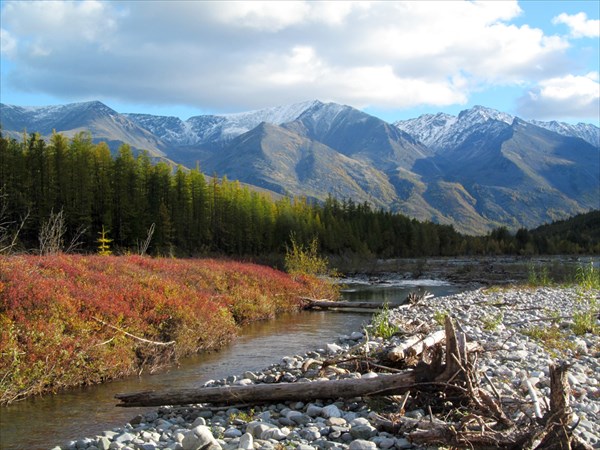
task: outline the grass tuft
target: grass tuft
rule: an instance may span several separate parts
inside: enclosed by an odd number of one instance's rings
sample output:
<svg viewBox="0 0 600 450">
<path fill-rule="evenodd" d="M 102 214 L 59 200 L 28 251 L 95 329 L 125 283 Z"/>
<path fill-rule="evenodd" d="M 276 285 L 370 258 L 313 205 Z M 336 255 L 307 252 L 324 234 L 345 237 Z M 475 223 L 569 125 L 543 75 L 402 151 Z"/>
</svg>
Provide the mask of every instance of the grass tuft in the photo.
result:
<svg viewBox="0 0 600 450">
<path fill-rule="evenodd" d="M 373 315 L 371 322 L 368 326 L 368 330 L 372 335 L 380 337 L 387 339 L 391 338 L 394 334 L 398 332 L 399 330 L 398 326 L 394 324 L 391 320 L 391 312 L 387 303 L 386 303 L 380 311 Z"/>
<path fill-rule="evenodd" d="M 566 351 L 575 349 L 575 345 L 569 338 L 567 333 L 559 328 L 556 324 L 549 326 L 532 326 L 522 331 L 523 334 L 541 343 L 544 348 L 549 352 L 552 357 L 558 357 Z"/>
</svg>

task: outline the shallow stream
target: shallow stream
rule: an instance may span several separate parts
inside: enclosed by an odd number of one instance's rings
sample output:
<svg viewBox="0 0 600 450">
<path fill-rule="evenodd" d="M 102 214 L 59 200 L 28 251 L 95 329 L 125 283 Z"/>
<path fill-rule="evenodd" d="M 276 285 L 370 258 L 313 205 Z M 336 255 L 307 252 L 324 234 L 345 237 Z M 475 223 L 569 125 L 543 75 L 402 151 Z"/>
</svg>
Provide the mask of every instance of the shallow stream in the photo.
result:
<svg viewBox="0 0 600 450">
<path fill-rule="evenodd" d="M 370 320 L 371 314 L 340 312 L 303 312 L 281 316 L 275 320 L 251 324 L 242 329 L 240 335 L 232 344 L 218 352 L 200 355 L 182 361 L 178 367 L 153 375 L 146 374 L 96 386 L 71 390 L 59 394 L 26 400 L 0 409 L 0 449 L 49 449 L 75 439 L 94 436 L 102 431 L 122 426 L 142 411 L 156 408 L 116 408 L 114 394 L 135 391 L 199 387 L 208 380 L 241 374 L 245 371 L 258 371 L 278 362 L 284 357 L 323 347 L 325 343 L 335 342 L 338 337 L 361 329 Z M 346 280 L 343 296 L 343 300 L 358 301 L 388 302 L 392 305 L 402 303 L 410 291 L 426 290 L 437 296 L 448 295 L 465 290 L 465 287 L 435 280 L 409 280 L 394 278 L 370 279 L 365 277 Z"/>
</svg>

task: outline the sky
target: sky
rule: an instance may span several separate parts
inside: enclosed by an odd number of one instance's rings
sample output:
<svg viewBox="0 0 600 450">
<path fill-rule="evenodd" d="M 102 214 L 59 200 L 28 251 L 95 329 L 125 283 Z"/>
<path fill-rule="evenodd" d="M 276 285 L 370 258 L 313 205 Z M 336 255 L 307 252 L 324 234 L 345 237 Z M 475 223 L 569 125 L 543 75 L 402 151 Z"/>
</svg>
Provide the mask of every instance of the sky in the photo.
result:
<svg viewBox="0 0 600 450">
<path fill-rule="evenodd" d="M 121 113 L 134 112 L 174 116 L 186 119 L 194 115 L 232 113 L 313 100 L 349 105 L 391 122 L 437 112 L 456 113 L 479 104 L 527 119 L 593 123 L 600 126 L 600 1 L 387 1 L 383 2 L 269 1 L 135 1 L 0 1 L 0 103 L 35 106 L 99 100 Z"/>
</svg>

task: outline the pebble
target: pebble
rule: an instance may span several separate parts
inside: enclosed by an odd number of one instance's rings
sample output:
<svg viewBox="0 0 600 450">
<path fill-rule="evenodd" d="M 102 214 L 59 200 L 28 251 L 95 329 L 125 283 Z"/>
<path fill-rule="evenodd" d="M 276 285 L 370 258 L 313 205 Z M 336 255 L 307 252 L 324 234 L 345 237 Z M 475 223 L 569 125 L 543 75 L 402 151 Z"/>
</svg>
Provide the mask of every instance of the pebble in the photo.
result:
<svg viewBox="0 0 600 450">
<path fill-rule="evenodd" d="M 338 407 L 336 405 L 332 404 L 327 406 L 322 409 L 322 413 L 323 417 L 328 418 L 341 418 L 342 414 Z"/>
<path fill-rule="evenodd" d="M 549 363 L 559 358 L 571 363 L 567 378 L 572 388 L 571 404 L 574 414 L 575 433 L 593 448 L 600 449 L 600 337 L 596 335 L 570 336 L 564 341 L 573 344 L 560 350 L 559 354 L 550 355 L 540 342 L 522 333 L 536 324 L 546 326 L 552 312 L 568 317 L 582 308 L 575 288 L 540 288 L 534 290 L 526 289 L 476 290 L 445 297 L 433 298 L 418 307 L 400 307 L 390 311 L 392 321 L 399 325 L 423 322 L 429 324 L 432 331 L 442 328 L 431 319 L 448 310 L 466 333 L 468 341 L 477 341 L 487 350 L 479 355 L 478 365 L 502 396 L 528 396 L 526 379 L 536 391 L 544 412 L 549 393 Z M 135 417 L 124 427 L 104 432 L 94 438 L 79 439 L 51 450 L 80 449 L 156 450 L 160 449 L 181 450 L 272 450 L 285 447 L 301 450 L 330 450 L 419 449 L 403 435 L 392 435 L 376 430 L 370 407 L 359 399 L 337 402 L 306 399 L 307 403 L 293 402 L 217 412 L 195 406 L 183 407 L 164 407 Z M 326 343 L 321 350 L 307 352 L 304 356 L 289 356 L 261 372 L 246 372 L 219 380 L 210 380 L 204 386 L 246 385 L 284 380 L 290 382 L 308 382 L 319 379 L 318 370 L 311 369 L 304 374 L 301 369 L 306 358 L 323 359 L 346 352 L 353 346 L 365 343 L 365 334 L 356 330 L 348 336 L 340 337 L 339 343 Z M 386 341 L 369 335 L 368 347 L 371 352 L 398 344 L 398 336 Z M 369 378 L 379 376 L 376 372 L 341 374 L 325 372 L 326 379 L 343 378 Z M 429 416 L 422 408 L 406 411 L 405 416 L 417 419 Z M 250 422 L 239 419 L 239 412 L 253 415 Z M 482 376 L 479 386 L 491 390 L 488 380 Z M 500 319 L 495 327 L 489 326 L 490 318 Z M 600 301 L 600 292 L 594 291 L 590 294 Z M 569 324 L 561 327 L 562 332 L 569 333 Z M 516 411 L 514 417 L 524 414 Z"/>
</svg>

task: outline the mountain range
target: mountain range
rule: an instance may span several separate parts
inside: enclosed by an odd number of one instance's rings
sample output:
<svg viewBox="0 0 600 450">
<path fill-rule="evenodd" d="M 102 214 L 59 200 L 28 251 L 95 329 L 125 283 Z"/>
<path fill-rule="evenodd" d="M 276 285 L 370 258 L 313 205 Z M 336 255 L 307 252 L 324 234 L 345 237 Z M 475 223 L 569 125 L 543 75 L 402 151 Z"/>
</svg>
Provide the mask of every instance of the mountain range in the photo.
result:
<svg viewBox="0 0 600 450">
<path fill-rule="evenodd" d="M 158 158 L 164 158 L 189 167 L 199 166 L 203 172 L 238 180 L 279 194 L 300 195 L 316 201 L 324 200 L 329 195 L 403 213 L 418 219 L 453 225 L 459 231 L 477 235 L 502 225 L 514 230 L 520 227 L 530 228 L 592 209 L 600 209 L 600 130 L 596 125 L 553 122 L 526 121 L 502 112 L 478 105 L 455 116 L 442 113 L 424 115 L 392 124 L 348 106 L 314 101 L 234 114 L 194 116 L 184 121 L 178 118 L 139 114 L 120 114 L 98 101 L 40 108 L 0 105 L 2 132 L 18 139 L 26 129 L 48 137 L 54 130 L 69 135 L 85 130 L 90 131 L 96 141 L 105 140 L 115 150 L 123 141 Z"/>
</svg>

